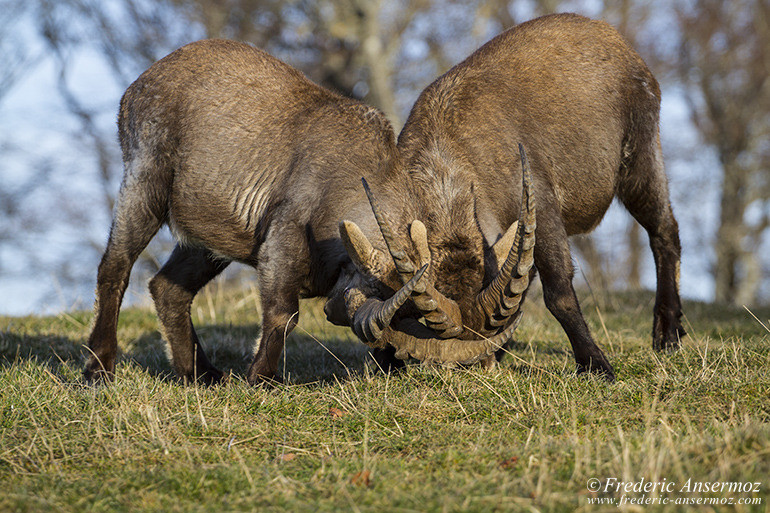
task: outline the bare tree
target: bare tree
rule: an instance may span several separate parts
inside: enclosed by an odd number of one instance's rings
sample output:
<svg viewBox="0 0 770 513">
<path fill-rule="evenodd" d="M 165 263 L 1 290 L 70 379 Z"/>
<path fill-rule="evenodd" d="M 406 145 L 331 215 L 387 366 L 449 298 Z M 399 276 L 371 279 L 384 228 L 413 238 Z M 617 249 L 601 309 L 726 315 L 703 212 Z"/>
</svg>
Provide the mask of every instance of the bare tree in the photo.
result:
<svg viewBox="0 0 770 513">
<path fill-rule="evenodd" d="M 0 0 L 0 103 L 19 80 L 35 66 L 42 56 L 39 51 L 30 49 L 29 41 L 20 34 L 11 29 L 23 20 L 29 8 L 25 3 L 6 0 Z M 45 172 L 41 172 L 36 176 L 17 177 L 13 181 L 6 177 L 0 183 L 0 245 L 13 241 L 21 230 L 32 230 L 34 226 L 23 206 L 23 198 L 31 193 L 41 185 Z M 11 141 L 0 140 L 0 153 L 6 157 L 16 151 Z M 0 272 L 4 271 L 2 263 L 0 260 Z M 18 245 L 23 246 L 25 241 L 18 241 Z M 43 171 L 48 170 L 44 166 L 40 166 Z"/>
<path fill-rule="evenodd" d="M 768 170 L 770 163 L 770 22 L 770 5 L 764 0 L 737 0 L 729 3 L 716 0 L 698 0 L 678 9 L 682 38 L 678 71 L 682 81 L 691 88 L 690 107 L 693 122 L 704 142 L 716 151 L 721 166 L 722 182 L 719 225 L 714 245 L 716 257 L 714 272 L 716 301 L 749 304 L 757 300 L 762 278 L 760 255 L 758 251 L 769 223 L 770 211 L 770 180 Z"/>
<path fill-rule="evenodd" d="M 17 2 L 6 0 L 0 0 L 0 100 L 13 86 L 23 73 L 29 70 L 41 56 L 29 50 L 27 42 L 11 29 L 26 13 L 28 6 L 22 2 Z"/>
<path fill-rule="evenodd" d="M 404 32 L 418 14 L 429 9 L 433 2 L 426 0 L 393 3 L 380 0 L 346 0 L 309 2 L 299 1 L 280 2 L 275 0 L 170 0 L 170 4 L 178 8 L 180 14 L 203 27 L 207 37 L 225 37 L 253 43 L 298 67 L 318 83 L 347 95 L 363 99 L 383 111 L 396 127 L 400 126 L 402 114 L 396 105 L 395 96 L 396 66 Z"/>
<path fill-rule="evenodd" d="M 57 73 L 54 88 L 78 128 L 69 135 L 82 152 L 83 168 L 94 169 L 90 183 L 99 197 L 80 202 L 57 190 L 56 196 L 71 198 L 57 220 L 61 225 L 91 223 L 91 229 L 82 231 L 78 246 L 92 248 L 94 261 L 103 247 L 105 230 L 94 227 L 94 203 L 100 204 L 102 211 L 97 217 L 103 219 L 111 214 L 122 166 L 113 123 L 105 124 L 105 119 L 113 118 L 118 98 L 107 108 L 78 90 L 74 66 L 84 53 L 98 58 L 107 66 L 116 90 L 124 89 L 153 62 L 188 42 L 206 37 L 225 37 L 250 42 L 302 70 L 314 80 L 341 93 L 363 99 L 383 110 L 397 128 L 406 113 L 405 104 L 396 101 L 396 89 L 407 99 L 435 77 L 435 69 L 424 64 L 433 60 L 434 50 L 421 57 L 422 66 L 415 66 L 404 51 L 403 39 L 416 40 L 424 36 L 429 23 L 415 24 L 415 20 L 426 17 L 442 0 L 386 2 L 382 0 L 321 0 L 317 2 L 265 0 L 114 0 L 107 2 L 76 0 L 38 0 L 27 3 L 12 2 L 0 16 L 0 28 L 11 25 L 18 16 L 26 14 L 28 23 L 38 28 L 38 42 L 43 41 L 43 57 L 56 65 Z M 15 207 L 26 187 L 0 186 L 0 198 L 8 220 L 0 223 L 0 235 L 7 235 L 7 243 L 21 247 L 18 226 L 22 215 Z M 141 258 L 142 273 L 137 273 L 138 283 L 143 283 L 142 275 L 155 270 L 173 242 L 167 233 L 150 245 Z M 4 84 L 11 84 L 12 70 L 28 68 L 29 58 L 15 59 L 15 55 L 26 56 L 24 44 L 15 44 L 16 53 L 8 51 L 1 57 L 10 63 L 18 61 L 18 66 L 6 65 L 0 72 Z M 15 31 L 0 34 L 0 44 L 14 41 Z M 41 174 L 28 166 L 26 173 L 33 177 Z"/>
</svg>

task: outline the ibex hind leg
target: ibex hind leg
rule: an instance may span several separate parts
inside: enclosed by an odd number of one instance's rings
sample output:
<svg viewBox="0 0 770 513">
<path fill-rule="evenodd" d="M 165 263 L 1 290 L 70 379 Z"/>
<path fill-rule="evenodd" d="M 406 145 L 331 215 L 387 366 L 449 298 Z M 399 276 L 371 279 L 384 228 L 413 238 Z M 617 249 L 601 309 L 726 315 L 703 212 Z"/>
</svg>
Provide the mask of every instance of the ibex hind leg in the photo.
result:
<svg viewBox="0 0 770 513">
<path fill-rule="evenodd" d="M 207 384 L 218 384 L 223 378 L 222 373 L 211 364 L 201 346 L 191 320 L 190 311 L 191 303 L 199 290 L 228 266 L 229 261 L 218 258 L 205 248 L 177 245 L 166 263 L 150 282 L 150 291 L 153 298 L 163 334 L 170 346 L 174 369 L 180 378 L 189 382 L 199 380 Z"/>
<path fill-rule="evenodd" d="M 650 140 L 636 146 L 640 149 L 628 160 L 626 169 L 620 184 L 618 196 L 631 214 L 647 232 L 654 258 L 657 278 L 657 286 L 653 327 L 653 349 L 660 351 L 669 351 L 678 349 L 680 339 L 686 334 L 680 321 L 682 313 L 679 292 L 679 275 L 681 250 L 677 223 L 673 214 L 669 198 L 668 184 L 664 169 L 659 139 L 656 133 Z"/>
<path fill-rule="evenodd" d="M 126 162 L 126 171 L 116 206 L 108 243 L 98 269 L 96 290 L 95 321 L 88 341 L 89 355 L 83 375 L 87 381 L 113 377 L 117 348 L 117 324 L 120 306 L 128 283 L 131 269 L 137 258 L 160 228 L 165 219 L 167 206 L 166 194 L 168 189 L 160 173 L 155 173 L 153 163 L 137 159 Z"/>
</svg>

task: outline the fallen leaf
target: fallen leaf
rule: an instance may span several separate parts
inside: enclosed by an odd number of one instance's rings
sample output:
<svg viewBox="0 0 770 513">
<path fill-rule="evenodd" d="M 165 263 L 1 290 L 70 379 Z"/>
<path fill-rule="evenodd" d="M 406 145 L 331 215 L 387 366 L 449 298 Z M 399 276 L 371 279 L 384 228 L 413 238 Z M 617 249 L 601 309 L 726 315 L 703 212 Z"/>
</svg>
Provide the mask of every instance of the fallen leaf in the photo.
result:
<svg viewBox="0 0 770 513">
<path fill-rule="evenodd" d="M 518 462 L 518 458 L 517 456 L 513 456 L 500 462 L 500 466 L 504 469 L 508 470 L 514 468 L 517 462 Z"/>
<path fill-rule="evenodd" d="M 370 471 L 366 470 L 362 470 L 353 475 L 350 481 L 353 485 L 359 486 L 370 487 L 371 475 Z"/>
</svg>

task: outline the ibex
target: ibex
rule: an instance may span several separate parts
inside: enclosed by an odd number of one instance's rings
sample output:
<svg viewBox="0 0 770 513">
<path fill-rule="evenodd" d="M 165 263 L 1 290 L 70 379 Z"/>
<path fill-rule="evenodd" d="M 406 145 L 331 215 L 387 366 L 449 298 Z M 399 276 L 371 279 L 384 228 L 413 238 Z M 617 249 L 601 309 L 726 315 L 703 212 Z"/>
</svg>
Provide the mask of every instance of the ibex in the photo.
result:
<svg viewBox="0 0 770 513">
<path fill-rule="evenodd" d="M 117 350 L 116 328 L 120 305 L 134 261 L 165 222 L 180 242 L 150 285 L 163 334 L 170 345 L 174 369 L 182 379 L 216 383 L 223 377 L 204 354 L 191 322 L 190 305 L 197 291 L 235 260 L 255 267 L 263 310 L 261 339 L 247 377 L 250 384 L 275 377 L 285 337 L 296 325 L 299 297 L 327 296 L 326 314 L 334 322 L 350 325 L 370 346 L 425 360 L 468 363 L 490 357 L 511 335 L 515 322 L 491 336 L 459 340 L 440 336 L 419 322 L 421 316 L 440 317 L 426 281 L 431 264 L 424 225 L 416 217 L 409 220 L 410 237 L 406 241 L 392 237 L 382 212 L 408 212 L 409 179 L 401 170 L 392 126 L 379 111 L 316 86 L 296 70 L 249 45 L 223 40 L 208 40 L 187 45 L 155 63 L 128 88 L 121 101 L 118 124 L 125 171 L 106 249 L 98 269 L 94 326 L 88 343 L 91 354 L 84 372 L 87 381 L 113 375 Z M 525 243 L 496 246 L 500 260 L 518 260 Z M 376 193 L 365 192 L 361 177 Z M 391 262 L 391 254 L 400 259 L 398 268 Z M 535 212 L 524 209 L 530 220 Z"/>
<path fill-rule="evenodd" d="M 417 207 L 392 222 L 404 225 L 413 218 L 425 221 L 432 262 L 428 286 L 435 285 L 445 316 L 438 332 L 461 338 L 496 333 L 519 308 L 529 266 L 508 264 L 504 270 L 507 285 L 495 282 L 497 267 L 490 261 L 488 248 L 499 238 L 513 237 L 507 229 L 520 213 L 521 172 L 516 143 L 523 142 L 529 156 L 537 213 L 535 267 L 542 282 L 545 304 L 566 331 L 580 372 L 591 371 L 614 380 L 614 371 L 588 330 L 572 285 L 573 269 L 567 236 L 591 231 L 599 222 L 616 196 L 648 233 L 657 271 L 657 295 L 654 309 L 653 346 L 656 350 L 676 349 L 683 331 L 678 284 L 680 249 L 677 225 L 670 205 L 659 137 L 660 87 L 641 58 L 610 25 L 570 14 L 550 15 L 521 24 L 497 36 L 430 85 L 420 95 L 398 139 L 401 165 L 414 183 L 412 204 Z"/>
</svg>

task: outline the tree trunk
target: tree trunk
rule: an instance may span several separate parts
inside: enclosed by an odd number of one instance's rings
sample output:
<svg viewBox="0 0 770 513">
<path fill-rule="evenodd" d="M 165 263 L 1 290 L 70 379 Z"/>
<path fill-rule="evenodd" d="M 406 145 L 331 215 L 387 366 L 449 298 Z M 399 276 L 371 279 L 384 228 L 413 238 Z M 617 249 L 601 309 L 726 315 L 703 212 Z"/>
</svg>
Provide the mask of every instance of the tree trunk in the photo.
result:
<svg viewBox="0 0 770 513">
<path fill-rule="evenodd" d="M 627 233 L 628 245 L 628 254 L 627 258 L 628 274 L 626 286 L 629 290 L 637 290 L 641 289 L 641 269 L 643 246 L 641 239 L 641 234 L 640 225 L 632 220 Z"/>
<path fill-rule="evenodd" d="M 369 93 L 366 97 L 367 102 L 378 108 L 387 116 L 397 133 L 401 126 L 400 118 L 396 112 L 395 99 L 391 82 L 392 72 L 391 59 L 382 40 L 379 17 L 382 3 L 378 0 L 362 1 L 358 4 L 363 16 L 361 27 L 360 41 L 363 60 L 362 64 L 368 69 L 369 77 Z"/>
<path fill-rule="evenodd" d="M 744 172 L 731 162 L 731 157 L 723 155 L 724 177 L 721 194 L 720 205 L 720 221 L 715 244 L 716 263 L 714 268 L 715 290 L 715 301 L 736 304 L 739 289 L 742 289 L 741 263 L 743 255 L 743 240 L 745 236 L 744 212 L 746 207 L 744 198 L 746 189 Z"/>
</svg>

